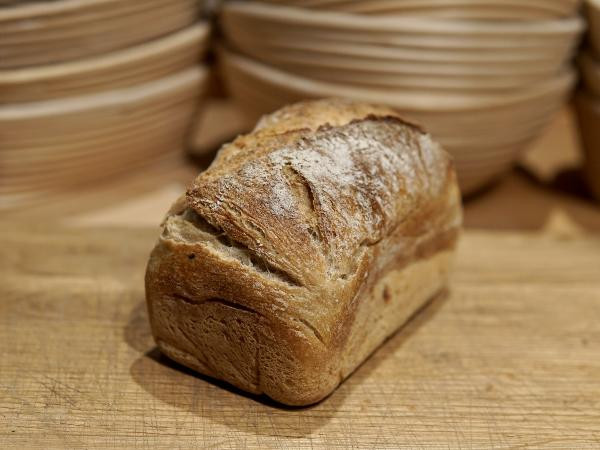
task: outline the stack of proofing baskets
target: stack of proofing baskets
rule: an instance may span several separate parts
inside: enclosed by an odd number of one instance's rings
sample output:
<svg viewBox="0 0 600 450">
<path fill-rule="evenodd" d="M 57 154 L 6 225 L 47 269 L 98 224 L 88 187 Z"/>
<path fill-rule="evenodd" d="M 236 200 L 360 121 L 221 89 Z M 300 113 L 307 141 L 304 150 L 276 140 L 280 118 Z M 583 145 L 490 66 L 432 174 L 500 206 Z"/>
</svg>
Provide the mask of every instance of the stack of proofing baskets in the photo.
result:
<svg viewBox="0 0 600 450">
<path fill-rule="evenodd" d="M 57 0 L 37 3 L 16 3 L 0 7 L 0 208 L 19 205 L 26 199 L 41 198 L 48 193 L 95 181 L 115 173 L 128 171 L 164 158 L 166 153 L 180 151 L 207 78 L 207 70 L 201 63 L 209 35 L 209 25 L 199 21 L 199 0 Z"/>
<path fill-rule="evenodd" d="M 564 104 L 576 79 L 572 58 L 584 26 L 578 14 L 578 0 L 370 0 L 361 1 L 324 0 L 272 0 L 268 3 L 231 1 L 224 4 L 220 22 L 227 42 L 220 52 L 221 67 L 229 91 L 251 117 L 274 110 L 285 103 L 305 98 L 340 96 L 390 105 L 408 119 L 418 123 L 434 135 L 454 157 L 463 193 L 469 193 L 492 181 L 508 169 Z"/>
<path fill-rule="evenodd" d="M 587 0 L 585 10 L 589 25 L 588 44 L 579 56 L 579 65 L 581 70 L 583 85 L 576 98 L 576 108 L 579 121 L 581 138 L 585 156 L 584 176 L 590 189 L 597 199 L 600 200 L 600 0 Z"/>
</svg>

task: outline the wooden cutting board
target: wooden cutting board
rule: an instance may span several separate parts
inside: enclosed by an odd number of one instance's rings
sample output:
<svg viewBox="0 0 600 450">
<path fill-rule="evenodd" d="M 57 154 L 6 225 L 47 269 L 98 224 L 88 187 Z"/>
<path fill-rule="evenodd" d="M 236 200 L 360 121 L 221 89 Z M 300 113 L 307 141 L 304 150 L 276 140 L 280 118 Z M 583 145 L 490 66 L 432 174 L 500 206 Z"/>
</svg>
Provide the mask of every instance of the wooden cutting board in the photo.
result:
<svg viewBox="0 0 600 450">
<path fill-rule="evenodd" d="M 144 303 L 143 278 L 145 262 L 158 230 L 25 228 L 4 226 L 0 230 L 0 448 L 329 448 L 600 448 L 600 237 L 561 238 L 522 234 L 467 232 L 460 245 L 456 274 L 450 295 L 435 301 L 377 351 L 332 396 L 312 408 L 283 409 L 187 371 L 159 355 L 150 337 Z"/>
</svg>

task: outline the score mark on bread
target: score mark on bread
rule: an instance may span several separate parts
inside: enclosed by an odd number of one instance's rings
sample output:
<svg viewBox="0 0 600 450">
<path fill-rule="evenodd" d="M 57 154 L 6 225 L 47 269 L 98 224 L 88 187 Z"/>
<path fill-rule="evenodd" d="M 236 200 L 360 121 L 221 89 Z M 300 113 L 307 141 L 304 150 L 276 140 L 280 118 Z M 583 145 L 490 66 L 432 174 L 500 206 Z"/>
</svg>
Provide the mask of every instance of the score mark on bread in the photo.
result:
<svg viewBox="0 0 600 450">
<path fill-rule="evenodd" d="M 334 99 L 304 102 L 286 107 L 262 119 L 253 132 L 223 146 L 210 168 L 198 176 L 185 195 L 171 209 L 163 224 L 163 231 L 147 265 L 146 288 L 152 331 L 158 346 L 167 356 L 197 371 L 228 382 L 251 393 L 263 394 L 288 405 L 308 405 L 324 398 L 424 303 L 445 288 L 461 221 L 460 196 L 449 157 L 424 131 L 402 120 L 387 108 Z"/>
</svg>

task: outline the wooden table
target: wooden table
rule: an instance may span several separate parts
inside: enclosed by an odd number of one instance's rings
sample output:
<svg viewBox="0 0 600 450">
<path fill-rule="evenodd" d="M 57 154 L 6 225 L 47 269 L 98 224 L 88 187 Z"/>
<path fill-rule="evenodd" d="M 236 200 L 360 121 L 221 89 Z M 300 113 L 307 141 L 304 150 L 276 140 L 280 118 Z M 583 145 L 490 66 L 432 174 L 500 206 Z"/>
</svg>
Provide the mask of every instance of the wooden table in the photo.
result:
<svg viewBox="0 0 600 450">
<path fill-rule="evenodd" d="M 143 280 L 144 265 L 157 230 L 83 229 L 79 231 L 43 228 L 36 229 L 4 229 L 0 238 L 2 257 L 0 264 L 0 448 L 331 448 L 599 448 L 600 437 L 600 238 L 479 232 L 466 232 L 460 247 L 451 295 L 438 299 L 385 344 L 328 399 L 309 409 L 282 409 L 263 399 L 253 398 L 205 378 L 196 376 L 159 355 L 150 336 L 144 303 Z"/>
<path fill-rule="evenodd" d="M 600 448 L 600 237 L 592 231 L 600 229 L 600 214 L 595 203 L 553 182 L 558 165 L 563 168 L 576 163 L 570 117 L 565 112 L 523 164 L 502 183 L 466 203 L 466 230 L 458 252 L 456 273 L 449 296 L 438 299 L 386 343 L 330 397 L 311 409 L 283 409 L 261 398 L 253 398 L 176 365 L 158 354 L 150 335 L 144 303 L 143 276 L 146 259 L 156 237 L 161 215 L 199 169 L 177 160 L 99 187 L 66 193 L 63 197 L 5 216 L 0 226 L 0 448 L 7 448 L 531 448 Z"/>
</svg>

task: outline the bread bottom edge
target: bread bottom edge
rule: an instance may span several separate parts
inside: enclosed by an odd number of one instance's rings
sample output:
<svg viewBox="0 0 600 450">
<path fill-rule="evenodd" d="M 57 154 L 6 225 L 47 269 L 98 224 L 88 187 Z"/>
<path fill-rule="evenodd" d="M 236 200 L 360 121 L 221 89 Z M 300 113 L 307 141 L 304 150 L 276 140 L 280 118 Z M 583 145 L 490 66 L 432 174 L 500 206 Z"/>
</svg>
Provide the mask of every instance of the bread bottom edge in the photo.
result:
<svg viewBox="0 0 600 450">
<path fill-rule="evenodd" d="M 426 258 L 421 259 L 399 269 L 389 271 L 366 293 L 360 297 L 354 320 L 351 324 L 347 341 L 343 348 L 330 356 L 331 366 L 321 374 L 315 373 L 309 375 L 310 382 L 303 386 L 292 383 L 285 383 L 282 377 L 279 383 L 273 376 L 268 380 L 258 377 L 260 362 L 258 356 L 246 352 L 245 361 L 238 359 L 240 366 L 226 369 L 215 366 L 220 373 L 214 370 L 206 363 L 207 359 L 200 346 L 178 345 L 161 338 L 162 333 L 154 334 L 157 345 L 161 352 L 171 359 L 189 368 L 213 379 L 223 381 L 237 388 L 255 395 L 263 394 L 280 403 L 293 406 L 307 406 L 318 402 L 329 396 L 346 379 L 427 304 L 446 290 L 449 271 L 451 267 L 453 251 L 445 250 Z M 242 317 L 243 311 L 232 310 L 227 312 L 230 316 L 232 323 Z M 215 342 L 221 337 L 214 336 L 208 341 Z M 236 373 L 236 376 L 223 376 L 224 373 Z M 257 372 L 256 380 L 252 379 L 254 368 Z M 239 334 L 249 335 L 247 330 L 241 330 Z M 192 348 L 198 355 L 189 352 Z M 188 347 L 187 351 L 180 347 Z"/>
</svg>

